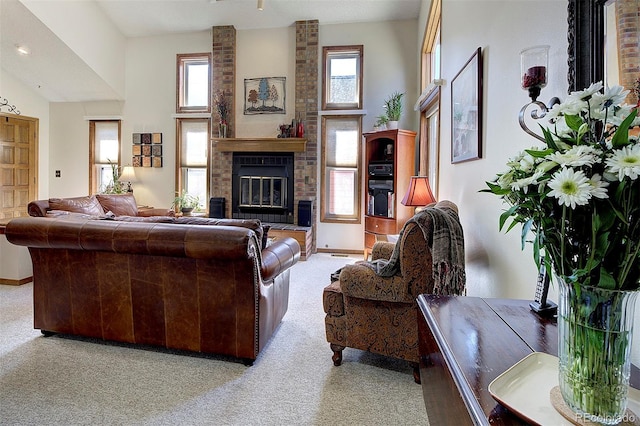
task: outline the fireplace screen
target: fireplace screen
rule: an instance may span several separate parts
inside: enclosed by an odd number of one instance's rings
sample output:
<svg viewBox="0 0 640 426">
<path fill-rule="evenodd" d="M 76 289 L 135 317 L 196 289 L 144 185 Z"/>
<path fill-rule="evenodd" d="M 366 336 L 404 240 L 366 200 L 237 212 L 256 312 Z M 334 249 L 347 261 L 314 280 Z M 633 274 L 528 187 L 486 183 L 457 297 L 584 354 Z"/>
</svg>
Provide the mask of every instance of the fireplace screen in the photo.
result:
<svg viewBox="0 0 640 426">
<path fill-rule="evenodd" d="M 239 207 L 270 208 L 286 208 L 286 178 L 282 177 L 248 176 L 239 176 L 240 180 Z"/>
</svg>

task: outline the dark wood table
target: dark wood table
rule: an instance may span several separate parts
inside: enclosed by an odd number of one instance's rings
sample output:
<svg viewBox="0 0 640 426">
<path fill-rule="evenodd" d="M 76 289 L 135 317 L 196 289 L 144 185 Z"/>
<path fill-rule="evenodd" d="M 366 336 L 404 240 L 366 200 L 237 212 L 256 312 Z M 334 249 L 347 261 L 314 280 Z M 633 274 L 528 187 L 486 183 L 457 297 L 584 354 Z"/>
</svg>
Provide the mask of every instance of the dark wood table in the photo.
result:
<svg viewBox="0 0 640 426">
<path fill-rule="evenodd" d="M 420 368 L 424 399 L 430 423 L 434 425 L 522 425 L 527 424 L 494 400 L 488 391 L 488 386 L 494 379 L 527 355 L 535 351 L 557 356 L 557 326 L 555 318 L 543 318 L 530 310 L 529 301 L 524 300 L 484 298 L 460 296 L 419 295 L 418 300 L 418 321 L 421 359 Z M 639 370 L 632 365 L 631 386 L 638 388 L 640 384 Z"/>
</svg>

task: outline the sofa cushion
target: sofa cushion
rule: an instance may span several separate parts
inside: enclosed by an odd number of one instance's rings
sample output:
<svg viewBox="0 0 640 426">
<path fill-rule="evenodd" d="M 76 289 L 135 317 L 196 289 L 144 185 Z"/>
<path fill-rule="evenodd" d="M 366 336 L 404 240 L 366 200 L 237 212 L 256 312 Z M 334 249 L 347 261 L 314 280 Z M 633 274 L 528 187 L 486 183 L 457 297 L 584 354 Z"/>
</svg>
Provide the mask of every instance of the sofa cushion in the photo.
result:
<svg viewBox="0 0 640 426">
<path fill-rule="evenodd" d="M 99 216 L 104 215 L 105 211 L 95 196 L 91 196 L 67 198 L 49 198 L 49 208 L 52 210 L 61 210 L 70 212 L 81 213 L 93 216 Z"/>
<path fill-rule="evenodd" d="M 137 204 L 133 194 L 99 194 L 95 196 L 106 212 L 110 211 L 117 216 L 137 216 L 138 212 Z"/>
</svg>

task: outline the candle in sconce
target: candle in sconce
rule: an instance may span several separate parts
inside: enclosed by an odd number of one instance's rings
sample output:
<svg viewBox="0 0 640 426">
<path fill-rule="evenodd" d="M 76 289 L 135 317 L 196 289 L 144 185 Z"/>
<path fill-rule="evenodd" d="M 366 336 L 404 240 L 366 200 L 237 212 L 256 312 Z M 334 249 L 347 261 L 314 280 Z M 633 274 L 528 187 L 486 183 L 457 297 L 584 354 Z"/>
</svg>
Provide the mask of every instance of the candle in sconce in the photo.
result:
<svg viewBox="0 0 640 426">
<path fill-rule="evenodd" d="M 537 87 L 541 88 L 545 87 L 547 82 L 546 71 L 546 66 L 534 66 L 529 68 L 528 68 L 522 79 L 522 85 L 523 89 L 528 89 L 532 87 Z"/>
</svg>

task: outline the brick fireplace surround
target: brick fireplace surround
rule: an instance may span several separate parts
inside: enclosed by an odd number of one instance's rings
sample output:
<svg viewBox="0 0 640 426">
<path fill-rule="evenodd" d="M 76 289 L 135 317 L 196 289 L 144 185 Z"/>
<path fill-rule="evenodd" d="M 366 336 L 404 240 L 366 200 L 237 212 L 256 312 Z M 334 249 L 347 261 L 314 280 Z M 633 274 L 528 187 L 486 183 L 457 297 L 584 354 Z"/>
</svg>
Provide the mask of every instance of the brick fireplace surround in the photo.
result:
<svg viewBox="0 0 640 426">
<path fill-rule="evenodd" d="M 294 153 L 294 223 L 298 223 L 297 204 L 299 200 L 317 200 L 317 176 L 318 152 L 317 129 L 318 107 L 318 38 L 319 24 L 317 20 L 310 21 L 296 21 L 295 26 L 296 39 L 295 56 L 295 116 L 301 118 L 305 125 L 306 151 Z M 212 27 L 212 43 L 213 93 L 220 91 L 230 94 L 233 104 L 237 98 L 236 79 L 236 29 L 232 26 Z M 231 217 L 232 183 L 232 165 L 233 153 L 217 151 L 213 142 L 211 148 L 211 169 L 210 184 L 212 197 L 222 197 L 226 199 L 226 217 Z M 314 253 L 316 249 L 315 224 L 317 216 L 316 202 L 314 201 L 311 215 L 312 231 L 312 244 L 307 249 L 307 253 Z M 232 114 L 229 121 L 230 133 L 227 137 L 235 137 L 235 118 Z M 212 114 L 212 122 L 217 123 L 219 119 L 215 110 Z M 235 111 L 235 105 L 231 105 L 231 111 Z"/>
</svg>

